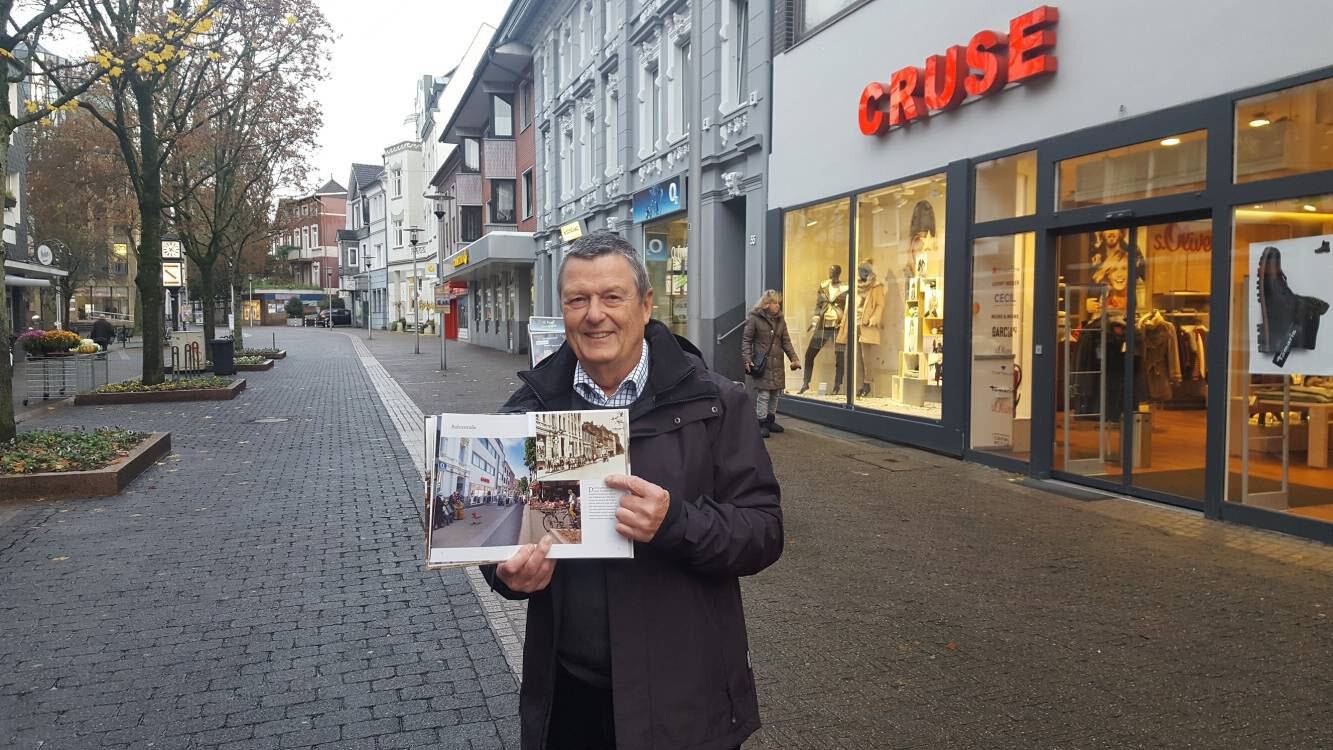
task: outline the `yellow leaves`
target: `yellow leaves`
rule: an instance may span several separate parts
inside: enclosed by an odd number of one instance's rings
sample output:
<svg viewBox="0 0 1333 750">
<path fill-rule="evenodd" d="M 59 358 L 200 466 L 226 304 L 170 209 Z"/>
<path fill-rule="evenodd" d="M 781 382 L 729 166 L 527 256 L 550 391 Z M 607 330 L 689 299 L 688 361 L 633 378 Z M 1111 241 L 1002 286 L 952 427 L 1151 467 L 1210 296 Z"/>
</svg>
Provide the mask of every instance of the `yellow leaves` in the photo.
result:
<svg viewBox="0 0 1333 750">
<path fill-rule="evenodd" d="M 40 107 L 39 103 L 33 100 L 27 100 L 25 103 L 25 108 L 26 112 L 31 113 L 36 113 Z"/>
<path fill-rule="evenodd" d="M 135 61 L 135 69 L 139 72 L 145 74 L 151 73 L 153 68 L 153 63 L 143 57 L 142 57 Z"/>
<path fill-rule="evenodd" d="M 286 18 L 286 23 L 289 25 L 295 25 L 299 19 L 293 14 L 289 14 Z"/>
<path fill-rule="evenodd" d="M 114 66 L 109 69 L 108 73 L 112 78 L 116 78 L 120 77 L 123 73 L 123 68 L 120 66 Z"/>
<path fill-rule="evenodd" d="M 185 49 L 179 49 L 176 54 L 178 60 L 184 60 L 188 55 Z"/>
<path fill-rule="evenodd" d="M 0 58 L 12 59 L 16 59 L 12 51 L 8 49 L 0 48 Z"/>
<path fill-rule="evenodd" d="M 54 121 L 49 117 L 44 117 L 38 122 L 44 126 L 50 126 L 54 124 Z"/>
<path fill-rule="evenodd" d="M 210 51 L 207 55 L 208 60 L 215 62 L 221 60 L 221 55 L 216 51 Z"/>
<path fill-rule="evenodd" d="M 165 73 L 167 69 L 165 64 L 159 62 L 155 67 L 156 72 L 160 74 Z"/>
<path fill-rule="evenodd" d="M 163 58 L 168 60 L 176 54 L 177 48 L 171 44 L 167 44 L 161 49 L 161 54 Z"/>
<path fill-rule="evenodd" d="M 111 68 L 116 63 L 116 59 L 108 50 L 100 50 L 89 58 L 95 63 L 104 70 Z"/>
</svg>

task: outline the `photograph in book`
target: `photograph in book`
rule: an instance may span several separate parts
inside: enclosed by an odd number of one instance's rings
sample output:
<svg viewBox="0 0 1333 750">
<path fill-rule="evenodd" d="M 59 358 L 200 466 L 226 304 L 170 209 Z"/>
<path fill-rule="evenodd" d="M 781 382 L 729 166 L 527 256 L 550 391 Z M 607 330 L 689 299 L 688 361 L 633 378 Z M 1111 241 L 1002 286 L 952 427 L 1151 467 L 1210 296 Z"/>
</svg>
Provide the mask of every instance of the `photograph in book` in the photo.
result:
<svg viewBox="0 0 1333 750">
<path fill-rule="evenodd" d="M 445 414 L 427 417 L 426 528 L 427 567 L 504 561 L 525 544 L 533 544 L 548 536 L 554 543 L 552 558 L 612 558 L 633 556 L 632 543 L 615 532 L 615 515 L 621 493 L 604 485 L 607 474 L 628 474 L 628 413 L 622 409 L 576 412 L 538 412 L 516 415 Z"/>
</svg>

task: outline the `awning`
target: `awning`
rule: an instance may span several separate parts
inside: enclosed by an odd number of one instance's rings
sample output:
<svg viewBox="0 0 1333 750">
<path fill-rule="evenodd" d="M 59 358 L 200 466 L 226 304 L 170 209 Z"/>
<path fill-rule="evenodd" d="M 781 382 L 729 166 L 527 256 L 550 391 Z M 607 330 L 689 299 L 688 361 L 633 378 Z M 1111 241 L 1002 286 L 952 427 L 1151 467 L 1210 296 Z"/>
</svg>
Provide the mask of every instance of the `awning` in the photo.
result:
<svg viewBox="0 0 1333 750">
<path fill-rule="evenodd" d="M 532 266 L 535 262 L 535 244 L 532 233 L 496 231 L 487 234 L 453 254 L 444 258 L 442 280 L 469 280 L 497 265 L 521 265 Z"/>
<path fill-rule="evenodd" d="M 15 287 L 52 287 L 50 279 L 38 279 L 5 274 L 5 285 Z"/>
<path fill-rule="evenodd" d="M 68 276 L 68 272 L 62 269 L 10 259 L 5 259 L 4 266 L 7 271 L 14 271 L 25 277 L 48 277 L 55 278 Z"/>
</svg>

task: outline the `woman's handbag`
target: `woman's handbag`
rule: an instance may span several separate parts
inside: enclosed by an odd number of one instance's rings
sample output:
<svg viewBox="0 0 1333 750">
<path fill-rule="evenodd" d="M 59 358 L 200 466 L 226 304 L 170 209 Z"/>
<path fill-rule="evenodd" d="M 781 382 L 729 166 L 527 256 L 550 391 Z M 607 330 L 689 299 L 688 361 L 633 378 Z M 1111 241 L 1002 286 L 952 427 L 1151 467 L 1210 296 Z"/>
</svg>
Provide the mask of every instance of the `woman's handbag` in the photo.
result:
<svg viewBox="0 0 1333 750">
<path fill-rule="evenodd" d="M 753 378 L 758 378 L 763 375 L 768 359 L 769 352 L 767 348 L 766 350 L 757 354 L 753 359 L 748 374 Z M 775 327 L 769 322 L 770 333 L 775 335 Z M 773 343 L 771 338 L 770 338 L 769 345 L 770 350 Z"/>
</svg>

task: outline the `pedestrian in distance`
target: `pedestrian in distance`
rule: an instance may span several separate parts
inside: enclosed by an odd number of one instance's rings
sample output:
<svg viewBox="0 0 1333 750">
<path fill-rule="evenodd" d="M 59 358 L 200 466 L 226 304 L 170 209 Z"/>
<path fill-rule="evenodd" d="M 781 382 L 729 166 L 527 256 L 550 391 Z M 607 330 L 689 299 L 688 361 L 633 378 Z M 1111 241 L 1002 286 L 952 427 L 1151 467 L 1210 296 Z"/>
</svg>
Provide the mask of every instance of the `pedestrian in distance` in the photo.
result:
<svg viewBox="0 0 1333 750">
<path fill-rule="evenodd" d="M 747 316 L 741 342 L 742 361 L 755 389 L 755 411 L 762 437 L 767 438 L 772 434 L 786 431 L 776 421 L 778 401 L 785 385 L 785 374 L 782 366 L 784 353 L 790 361 L 790 370 L 799 370 L 802 366 L 791 341 L 786 321 L 781 309 L 782 297 L 778 291 L 768 289 Z"/>
<path fill-rule="evenodd" d="M 114 328 L 104 314 L 100 314 L 94 322 L 91 329 L 90 338 L 102 348 L 102 350 L 107 350 L 115 336 Z"/>
<path fill-rule="evenodd" d="M 761 725 L 738 580 L 771 566 L 781 554 L 784 540 L 779 487 L 753 415 L 753 404 L 743 386 L 708 370 L 697 348 L 651 317 L 654 296 L 641 255 L 623 239 L 610 233 L 594 233 L 572 243 L 556 281 L 567 337 L 560 349 L 520 376 L 525 384 L 506 402 L 507 413 L 625 407 L 630 417 L 630 464 L 636 475 L 607 475 L 605 484 L 623 493 L 615 515 L 617 532 L 635 543 L 632 560 L 549 559 L 552 537 L 522 548 L 507 561 L 481 569 L 492 588 L 506 598 L 528 600 L 520 708 L 521 750 L 733 750 Z"/>
</svg>

